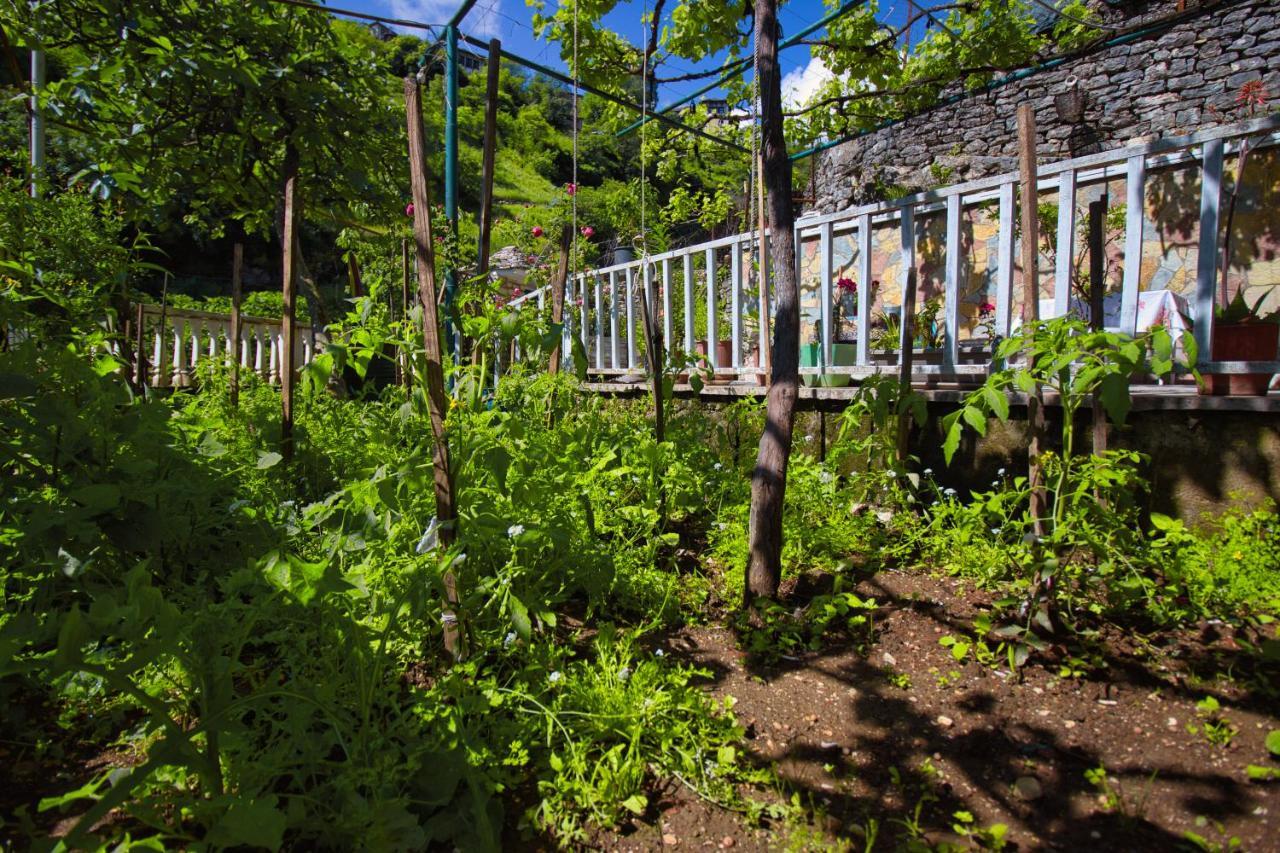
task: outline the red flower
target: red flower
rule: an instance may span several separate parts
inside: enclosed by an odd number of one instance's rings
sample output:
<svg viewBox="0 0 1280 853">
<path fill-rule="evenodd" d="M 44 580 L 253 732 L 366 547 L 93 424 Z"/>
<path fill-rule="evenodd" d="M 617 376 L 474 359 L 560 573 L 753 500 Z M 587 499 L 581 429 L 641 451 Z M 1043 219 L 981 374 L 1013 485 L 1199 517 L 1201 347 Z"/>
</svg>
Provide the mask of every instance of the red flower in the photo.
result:
<svg viewBox="0 0 1280 853">
<path fill-rule="evenodd" d="M 979 307 L 980 315 L 988 315 L 994 313 L 996 309 L 995 305 L 989 302 L 984 302 Z"/>
<path fill-rule="evenodd" d="M 857 287 L 855 283 L 851 278 L 843 277 L 837 280 L 836 285 L 839 292 L 843 294 L 845 293 L 856 294 L 857 290 Z"/>
<path fill-rule="evenodd" d="M 532 236 L 535 238 L 541 238 L 544 233 L 543 229 L 539 226 L 534 226 L 531 230 Z"/>
<path fill-rule="evenodd" d="M 584 226 L 579 230 L 582 236 L 587 239 L 591 239 L 594 235 L 595 232 L 592 226 L 586 225 L 588 226 Z"/>
<path fill-rule="evenodd" d="M 571 182 L 566 184 L 566 190 L 569 196 L 575 196 L 577 189 L 576 183 Z"/>
<path fill-rule="evenodd" d="M 408 217 L 413 217 L 415 208 L 414 209 L 414 205 L 411 201 L 405 208 L 405 215 Z"/>
</svg>

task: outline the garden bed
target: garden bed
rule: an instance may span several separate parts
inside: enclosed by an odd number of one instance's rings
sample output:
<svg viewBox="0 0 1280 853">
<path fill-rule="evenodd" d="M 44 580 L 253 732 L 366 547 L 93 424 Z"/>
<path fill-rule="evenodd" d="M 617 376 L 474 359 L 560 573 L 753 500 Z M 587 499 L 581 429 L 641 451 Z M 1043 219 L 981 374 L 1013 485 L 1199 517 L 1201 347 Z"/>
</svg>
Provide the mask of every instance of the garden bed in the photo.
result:
<svg viewBox="0 0 1280 853">
<path fill-rule="evenodd" d="M 718 625 L 683 628 L 665 641 L 669 653 L 714 673 L 709 689 L 718 697 L 732 696 L 752 755 L 776 766 L 784 781 L 814 806 L 811 827 L 777 826 L 767 833 L 672 786 L 658 802 L 658 814 L 599 840 L 604 848 L 642 850 L 664 846 L 775 849 L 785 841 L 802 846 L 847 843 L 860 850 L 873 821 L 879 822 L 876 849 L 893 849 L 911 840 L 970 844 L 954 828 L 956 812 L 972 813 L 974 829 L 1007 824 L 1006 840 L 1018 849 L 1150 850 L 1194 846 L 1184 834 L 1191 831 L 1224 848 L 1236 836 L 1245 850 L 1269 850 L 1280 835 L 1280 787 L 1247 779 L 1246 764 L 1266 764 L 1265 736 L 1280 723 L 1274 700 L 1250 688 L 1239 644 L 1256 639 L 1215 624 L 1162 635 L 1154 646 L 1139 636 L 1115 631 L 1097 641 L 1100 669 L 1087 675 L 1059 677 L 1057 664 L 1032 662 L 1018 675 L 970 660 L 958 664 L 938 639 L 968 632 L 970 619 L 989 605 L 988 597 L 954 580 L 884 571 L 856 588 L 880 604 L 873 643 L 862 649 L 847 642 L 771 666 L 756 666 L 740 649 L 734 630 Z M 1235 734 L 1225 746 L 1209 742 L 1197 702 L 1215 696 Z M 1104 766 L 1106 783 L 1086 775 Z"/>
</svg>

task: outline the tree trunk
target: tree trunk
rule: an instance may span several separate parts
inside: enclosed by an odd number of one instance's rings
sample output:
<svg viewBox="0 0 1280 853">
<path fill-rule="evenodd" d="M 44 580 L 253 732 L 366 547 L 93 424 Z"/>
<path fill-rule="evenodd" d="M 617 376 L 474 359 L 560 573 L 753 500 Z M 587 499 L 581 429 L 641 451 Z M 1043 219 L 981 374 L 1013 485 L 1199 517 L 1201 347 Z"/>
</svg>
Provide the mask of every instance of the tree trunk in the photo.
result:
<svg viewBox="0 0 1280 853">
<path fill-rule="evenodd" d="M 795 406 L 798 394 L 799 309 L 793 237 L 794 218 L 791 203 L 792 167 L 787 155 L 784 138 L 778 46 L 777 0 L 755 0 L 755 16 L 761 99 L 764 176 L 771 244 L 770 254 L 777 299 L 777 314 L 773 331 L 771 383 L 767 393 L 766 424 L 761 437 L 753 479 L 749 523 L 749 553 L 743 601 L 748 604 L 757 596 L 775 597 L 781 578 L 781 557 L 786 474 L 792 440 Z"/>
</svg>

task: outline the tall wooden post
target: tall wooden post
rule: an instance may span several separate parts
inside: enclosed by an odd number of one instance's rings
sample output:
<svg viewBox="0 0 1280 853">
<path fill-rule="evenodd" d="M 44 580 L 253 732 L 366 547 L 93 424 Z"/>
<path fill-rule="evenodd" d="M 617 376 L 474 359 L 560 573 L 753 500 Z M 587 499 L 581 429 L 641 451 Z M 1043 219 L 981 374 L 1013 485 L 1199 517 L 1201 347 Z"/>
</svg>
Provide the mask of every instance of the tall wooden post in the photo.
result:
<svg viewBox="0 0 1280 853">
<path fill-rule="evenodd" d="M 281 437 L 281 452 L 286 463 L 292 460 L 294 448 L 294 351 L 296 300 L 296 280 L 297 220 L 300 203 L 297 193 L 297 181 L 299 169 L 299 155 L 290 142 L 286 148 L 284 167 L 284 224 L 282 240 L 282 288 L 283 294 L 282 343 L 280 357 L 280 369 L 282 408 Z"/>
<path fill-rule="evenodd" d="M 1039 288 L 1038 283 L 1038 202 L 1035 121 L 1033 108 L 1030 103 L 1021 103 L 1017 113 L 1019 136 L 1020 170 L 1020 196 L 1022 241 L 1021 246 L 1024 302 L 1022 315 L 1023 331 L 1027 332 L 1038 319 Z M 1035 534 L 1042 535 L 1047 502 L 1039 456 L 1044 452 L 1045 430 L 1042 390 L 1038 383 L 1028 398 L 1028 423 L 1030 434 L 1028 457 L 1030 507 Z"/>
<path fill-rule="evenodd" d="M 493 188 L 496 163 L 496 127 L 499 97 L 501 42 L 497 39 L 492 39 L 489 44 L 486 89 L 486 106 L 483 143 L 483 154 L 481 200 L 479 223 L 478 274 L 483 275 L 488 273 L 491 242 Z"/>
<path fill-rule="evenodd" d="M 555 275 L 551 282 L 552 302 L 552 324 L 559 324 L 563 322 L 565 293 L 573 234 L 571 225 L 565 224 L 562 230 L 557 268 Z M 549 373 L 555 374 L 559 372 L 563 357 L 562 343 L 557 343 L 550 355 Z M 561 342 L 565 338 L 561 334 Z"/>
<path fill-rule="evenodd" d="M 446 547 L 452 544 L 456 535 L 457 516 L 445 423 L 447 407 L 442 362 L 441 332 L 437 309 L 435 263 L 430 218 L 430 200 L 427 182 L 427 156 L 419 87 L 413 76 L 404 79 L 411 185 L 414 208 L 414 236 L 419 295 L 423 318 L 425 373 L 428 409 L 433 436 L 433 465 L 437 518 L 440 524 L 440 540 Z M 465 655 L 456 608 L 458 600 L 456 579 L 452 571 L 446 571 L 444 577 L 446 606 L 442 614 L 444 646 L 456 660 Z"/>
<path fill-rule="evenodd" d="M 236 242 L 233 249 L 232 294 L 231 314 L 229 336 L 229 346 L 231 353 L 231 367 L 229 400 L 232 407 L 238 406 L 240 369 L 240 341 L 242 333 L 241 303 L 242 297 L 243 243 Z"/>
</svg>

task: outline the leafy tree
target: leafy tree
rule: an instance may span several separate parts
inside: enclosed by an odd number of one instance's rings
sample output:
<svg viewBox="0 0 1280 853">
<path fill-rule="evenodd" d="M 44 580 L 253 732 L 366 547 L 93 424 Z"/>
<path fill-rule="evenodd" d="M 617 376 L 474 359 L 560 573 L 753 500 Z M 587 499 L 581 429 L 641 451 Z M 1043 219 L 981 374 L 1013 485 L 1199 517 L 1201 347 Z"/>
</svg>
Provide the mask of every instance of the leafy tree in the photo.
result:
<svg viewBox="0 0 1280 853">
<path fill-rule="evenodd" d="M 75 59 L 44 89 L 43 102 L 51 123 L 91 139 L 91 155 L 74 177 L 102 197 L 120 194 L 132 218 L 162 229 L 179 220 L 194 231 L 218 235 L 234 220 L 251 233 L 268 234 L 273 228 L 286 147 L 296 148 L 310 209 L 319 216 L 341 217 L 353 194 L 388 193 L 402 169 L 388 75 L 380 74 L 372 47 L 350 37 L 351 26 L 332 23 L 327 15 L 259 0 L 191 4 L 167 0 L 57 0 L 37 5 L 29 16 L 6 24 L 21 45 L 67 50 Z"/>
<path fill-rule="evenodd" d="M 777 312 L 772 346 L 773 358 L 767 417 L 753 480 L 745 600 L 776 594 L 781 574 L 782 512 L 798 382 L 799 314 L 792 239 L 791 166 L 787 153 L 777 52 L 781 31 L 778 0 L 757 0 L 752 6 L 659 0 L 645 21 L 649 37 L 639 50 L 604 28 L 602 18 L 616 7 L 616 0 L 591 0 L 559 8 L 535 20 L 541 32 L 559 40 L 566 62 L 576 59 L 571 45 L 577 32 L 576 72 L 591 78 L 596 85 L 619 92 L 627 80 L 641 76 L 644 85 L 711 75 L 718 71 L 663 77 L 663 70 L 675 59 L 699 60 L 723 51 L 728 65 L 753 48 L 761 110 L 762 160 Z M 828 61 L 842 89 L 811 108 L 851 103 L 897 87 L 926 99 L 954 80 L 973 81 L 978 76 L 1025 60 L 1045 42 L 1033 34 L 1033 22 L 1020 0 L 980 0 L 949 8 L 946 26 L 905 58 L 898 50 L 896 33 L 878 24 L 874 2 L 842 16 L 815 45 L 818 56 Z M 836 123 L 813 120 L 809 134 L 836 130 Z M 740 100 L 747 91 L 743 82 L 729 86 L 730 100 Z M 910 103 L 895 104 L 878 94 L 874 98 L 902 110 Z"/>
</svg>

